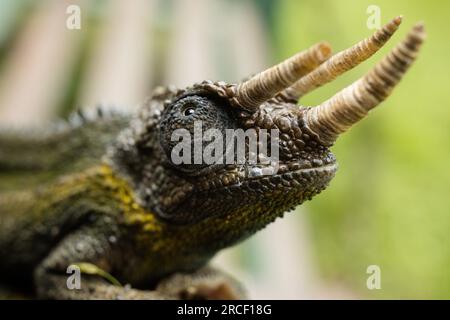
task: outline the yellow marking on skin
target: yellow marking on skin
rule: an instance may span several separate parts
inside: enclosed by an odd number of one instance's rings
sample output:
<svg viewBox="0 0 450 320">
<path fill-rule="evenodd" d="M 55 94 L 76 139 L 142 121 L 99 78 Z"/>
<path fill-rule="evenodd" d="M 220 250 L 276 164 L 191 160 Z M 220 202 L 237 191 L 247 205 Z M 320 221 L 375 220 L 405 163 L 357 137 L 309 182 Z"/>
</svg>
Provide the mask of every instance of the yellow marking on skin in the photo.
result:
<svg viewBox="0 0 450 320">
<path fill-rule="evenodd" d="M 156 218 L 153 213 L 150 212 L 137 203 L 131 187 L 128 182 L 116 175 L 112 169 L 112 168 L 105 164 L 99 168 L 102 179 L 113 192 L 113 196 L 118 200 L 127 222 L 131 224 L 142 224 L 145 231 L 157 232 L 162 230 L 162 226 Z"/>
<path fill-rule="evenodd" d="M 52 183 L 46 185 L 42 185 L 36 189 L 23 191 L 8 195 L 5 201 L 0 198 L 2 203 L 8 201 L 14 203 L 10 204 L 3 204 L 12 207 L 14 212 L 28 212 L 32 211 L 36 217 L 45 215 L 55 207 L 61 204 L 81 199 L 92 200 L 92 202 L 97 204 L 114 205 L 122 212 L 125 223 L 132 225 L 141 225 L 143 230 L 154 233 L 162 231 L 163 226 L 157 219 L 153 213 L 147 210 L 140 205 L 135 197 L 133 189 L 126 180 L 117 175 L 112 168 L 105 164 L 89 168 L 79 173 L 62 176 Z"/>
</svg>

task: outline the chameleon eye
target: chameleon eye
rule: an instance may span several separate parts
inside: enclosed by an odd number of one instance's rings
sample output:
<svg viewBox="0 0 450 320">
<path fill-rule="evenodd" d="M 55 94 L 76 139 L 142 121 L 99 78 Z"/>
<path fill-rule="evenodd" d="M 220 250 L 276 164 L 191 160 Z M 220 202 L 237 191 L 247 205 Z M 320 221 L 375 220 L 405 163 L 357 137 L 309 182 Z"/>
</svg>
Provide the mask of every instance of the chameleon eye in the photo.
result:
<svg viewBox="0 0 450 320">
<path fill-rule="evenodd" d="M 231 108 L 226 101 L 219 98 L 196 95 L 189 95 L 169 104 L 162 114 L 160 124 L 160 143 L 167 157 L 178 170 L 188 173 L 192 172 L 194 173 L 206 167 L 215 166 L 215 164 L 208 163 L 202 158 L 200 162 L 194 156 L 193 148 L 194 144 L 202 147 L 201 152 L 203 156 L 203 149 L 212 142 L 210 138 L 206 133 L 210 129 L 218 130 L 224 134 L 226 129 L 233 129 L 237 126 L 232 115 L 229 111 Z M 195 131 L 199 124 L 202 128 L 200 137 Z"/>
<path fill-rule="evenodd" d="M 186 105 L 182 113 L 183 113 L 184 116 L 189 116 L 194 114 L 195 112 L 195 107 L 193 105 L 189 104 L 187 105 Z"/>
</svg>

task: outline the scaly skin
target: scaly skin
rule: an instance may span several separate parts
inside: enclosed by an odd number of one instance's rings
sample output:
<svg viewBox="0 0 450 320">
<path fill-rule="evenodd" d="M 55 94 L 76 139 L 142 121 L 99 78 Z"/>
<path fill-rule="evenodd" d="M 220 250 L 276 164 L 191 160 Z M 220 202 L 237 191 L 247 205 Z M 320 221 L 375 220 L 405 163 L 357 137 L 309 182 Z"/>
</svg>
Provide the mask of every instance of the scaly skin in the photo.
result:
<svg viewBox="0 0 450 320">
<path fill-rule="evenodd" d="M 318 67 L 330 50 L 323 43 L 297 55 L 239 85 L 206 81 L 185 89 L 157 88 L 135 116 L 113 115 L 82 119 L 82 123 L 42 135 L 0 134 L 0 282 L 34 293 L 41 298 L 68 299 L 84 299 L 239 298 L 244 296 L 241 286 L 227 275 L 207 266 L 208 261 L 220 250 L 244 240 L 291 209 L 316 195 L 327 187 L 337 168 L 336 160 L 330 149 L 337 137 L 362 118 L 388 95 L 414 60 L 424 36 L 423 26 L 417 25 L 399 45 L 367 75 L 320 106 L 313 108 L 298 107 L 293 99 L 297 89 L 318 86 L 357 64 L 344 60 L 353 56 L 359 63 L 380 48 L 400 24 L 401 18 L 396 18 L 371 38 L 349 50 L 354 53 L 333 56 L 327 65 L 341 67 L 324 76 L 314 77 L 315 68 L 320 75 L 326 67 Z M 170 155 L 175 145 L 171 138 L 175 129 L 184 129 L 193 134 L 195 121 L 201 121 L 204 130 L 213 128 L 224 134 L 227 129 L 254 129 L 258 138 L 262 129 L 278 131 L 280 137 L 278 171 L 273 163 L 250 163 L 250 153 L 245 153 L 246 161 L 227 164 L 175 163 Z M 81 290 L 67 289 L 67 267 L 77 264 L 83 273 Z M 305 83 L 294 85 L 295 81 L 308 73 L 312 74 Z M 363 50 L 370 50 L 361 58 L 357 57 Z M 317 78 L 320 83 L 308 84 Z"/>
<path fill-rule="evenodd" d="M 3 258 L 0 267 L 0 273 L 8 283 L 30 288 L 34 280 L 39 296 L 46 298 L 97 298 L 96 294 L 68 290 L 65 285 L 67 266 L 79 262 L 89 262 L 111 274 L 122 283 L 130 284 L 134 288 L 154 288 L 160 280 L 176 272 L 193 272 L 203 267 L 217 251 L 244 239 L 269 223 L 303 199 L 320 191 L 333 176 L 334 166 L 329 170 L 318 168 L 316 178 L 311 171 L 290 171 L 280 175 L 258 179 L 256 185 L 241 175 L 241 168 L 228 169 L 223 175 L 230 177 L 226 186 L 221 182 L 213 189 L 204 188 L 205 180 L 222 180 L 216 171 L 196 178 L 192 187 L 192 176 L 184 177 L 162 161 L 163 152 L 137 152 L 135 147 L 145 137 L 150 136 L 150 146 L 157 145 L 157 134 L 148 130 L 157 130 L 159 126 L 151 126 L 140 134 L 138 120 L 148 124 L 159 123 L 159 118 L 153 122 L 148 115 L 160 114 L 163 104 L 159 102 L 176 93 L 170 90 L 163 90 L 146 103 L 134 121 L 118 119 L 114 116 L 88 121 L 80 127 L 72 128 L 60 135 L 71 137 L 70 145 L 85 144 L 84 152 L 77 157 L 71 152 L 66 156 L 58 151 L 55 157 L 49 149 L 51 162 L 41 151 L 55 138 L 50 135 L 37 143 L 36 153 L 27 148 L 27 157 L 40 159 L 42 165 L 31 168 L 25 161 L 14 164 L 25 173 L 39 177 L 29 190 L 3 192 L 0 197 L 0 254 Z M 140 195 L 142 188 L 156 189 L 157 194 L 152 199 L 160 197 L 160 203 L 171 203 L 175 189 L 191 191 L 177 201 L 183 204 L 177 207 L 176 217 L 202 213 L 206 218 L 181 223 L 155 214 L 144 196 Z M 112 294 L 108 288 L 108 297 L 141 298 L 175 297 L 156 291 L 143 293 L 115 288 Z M 99 132 L 91 129 L 102 121 L 112 125 L 102 133 L 104 144 L 94 143 L 91 151 L 87 141 L 99 140 Z M 312 167 L 312 163 L 323 161 L 305 153 L 305 159 L 291 164 L 293 168 Z M 217 271 L 207 279 L 207 284 L 226 277 Z M 236 297 L 241 296 L 239 286 L 235 285 L 230 290 Z M 247 193 L 247 198 L 233 201 L 234 195 Z M 53 175 L 55 163 L 62 161 L 57 175 Z M 196 209 L 190 201 L 195 197 L 201 200 Z M 179 288 L 176 298 L 185 295 L 186 288 Z M 326 161 L 332 163 L 334 159 L 324 150 Z M 8 169 L 1 172 L 7 175 L 11 166 L 4 165 L 6 159 L 0 164 Z M 130 122 L 133 127 L 118 128 L 125 122 Z M 232 181 L 233 177 L 241 182 L 239 186 Z M 155 210 L 171 210 L 155 206 Z M 101 289 L 98 297 L 103 298 L 104 293 Z M 117 138 L 112 132 L 119 132 Z M 218 287 L 225 285 L 220 281 Z M 133 139 L 124 138 L 132 135 Z"/>
</svg>

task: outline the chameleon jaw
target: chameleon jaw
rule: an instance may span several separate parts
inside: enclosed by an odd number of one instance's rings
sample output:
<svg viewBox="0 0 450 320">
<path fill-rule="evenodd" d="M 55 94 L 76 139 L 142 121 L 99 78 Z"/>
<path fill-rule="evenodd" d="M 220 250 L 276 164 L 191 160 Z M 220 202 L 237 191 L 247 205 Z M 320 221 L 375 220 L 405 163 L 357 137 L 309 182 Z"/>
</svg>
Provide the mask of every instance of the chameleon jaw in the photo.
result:
<svg viewBox="0 0 450 320">
<path fill-rule="evenodd" d="M 337 170 L 338 166 L 334 158 L 327 158 L 327 160 L 314 161 L 302 160 L 289 162 L 274 166 L 270 165 L 258 165 L 252 166 L 246 165 L 242 165 L 233 169 L 224 170 L 221 174 L 215 173 L 215 177 L 211 176 L 205 176 L 197 183 L 196 188 L 198 191 L 205 192 L 225 190 L 231 190 L 242 188 L 244 184 L 249 184 L 249 191 L 253 190 L 257 192 L 260 188 L 268 192 L 279 189 L 279 184 L 284 188 L 300 188 L 309 186 L 315 183 L 316 178 L 321 179 L 327 176 L 331 180 Z M 261 187 L 257 184 L 261 184 Z"/>
</svg>

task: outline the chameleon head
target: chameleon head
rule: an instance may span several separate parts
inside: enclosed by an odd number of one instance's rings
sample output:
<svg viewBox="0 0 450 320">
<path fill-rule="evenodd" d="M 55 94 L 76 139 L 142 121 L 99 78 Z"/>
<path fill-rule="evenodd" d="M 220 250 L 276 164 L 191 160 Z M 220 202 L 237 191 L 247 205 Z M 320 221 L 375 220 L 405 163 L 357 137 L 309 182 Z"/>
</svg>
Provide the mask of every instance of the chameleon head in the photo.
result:
<svg viewBox="0 0 450 320">
<path fill-rule="evenodd" d="M 297 106 L 298 99 L 314 89 L 332 80 L 370 57 L 386 43 L 401 23 L 401 17 L 397 17 L 366 39 L 343 51 L 333 55 L 328 44 L 320 43 L 262 72 L 239 84 L 206 81 L 182 90 L 172 89 L 158 89 L 148 107 L 143 110 L 146 131 L 157 132 L 159 149 L 153 150 L 149 163 L 155 156 L 162 165 L 158 168 L 149 167 L 146 174 L 148 178 L 141 183 L 140 193 L 146 205 L 165 221 L 180 225 L 187 225 L 208 219 L 217 219 L 218 224 L 233 222 L 240 226 L 241 232 L 236 237 L 248 235 L 272 221 L 283 213 L 317 194 L 325 188 L 333 177 L 337 167 L 334 156 L 329 149 L 340 135 L 366 116 L 369 111 L 381 103 L 390 93 L 415 59 L 425 36 L 424 27 L 418 23 L 398 45 L 367 74 L 323 103 L 312 107 Z M 269 147 L 271 142 L 276 141 L 278 148 L 276 160 L 273 156 L 270 146 L 267 153 L 261 152 L 260 147 L 265 145 L 264 138 Z M 242 155 L 229 162 L 228 154 Z M 245 146 L 244 151 L 239 153 L 239 142 Z M 252 138 L 256 138 L 256 148 L 252 150 Z M 227 132 L 235 134 L 231 140 Z M 204 158 L 209 154 L 213 160 Z M 239 134 L 245 138 L 239 141 Z"/>
</svg>

